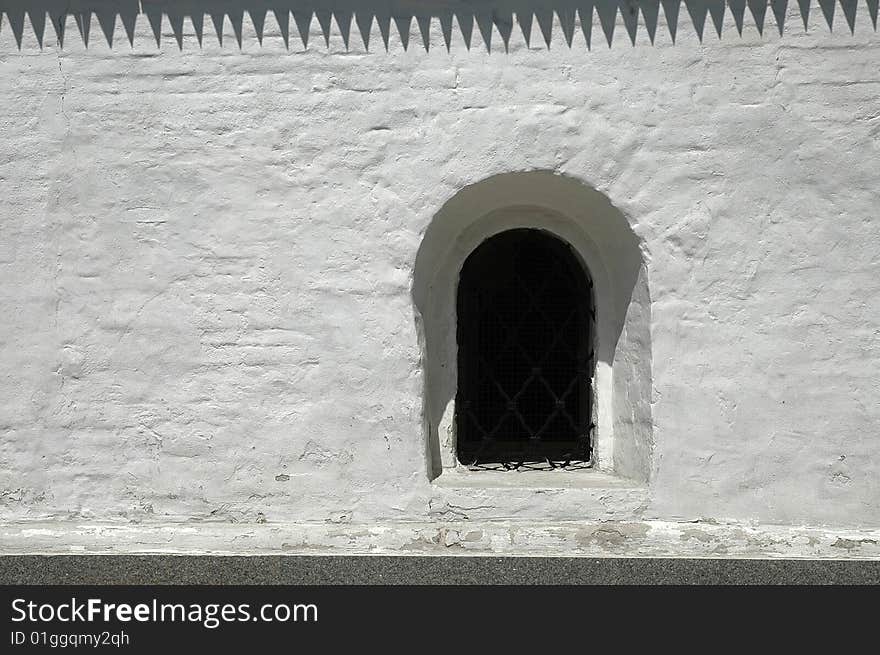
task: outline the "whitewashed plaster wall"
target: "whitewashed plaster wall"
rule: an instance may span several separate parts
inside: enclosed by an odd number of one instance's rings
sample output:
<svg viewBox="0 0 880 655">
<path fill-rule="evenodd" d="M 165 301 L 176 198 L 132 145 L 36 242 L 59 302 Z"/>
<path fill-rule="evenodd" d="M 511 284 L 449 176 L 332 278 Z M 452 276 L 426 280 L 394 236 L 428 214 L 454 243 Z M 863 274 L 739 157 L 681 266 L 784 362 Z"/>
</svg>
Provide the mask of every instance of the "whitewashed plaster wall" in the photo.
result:
<svg viewBox="0 0 880 655">
<path fill-rule="evenodd" d="M 19 49 L 7 19 L 0 31 L 0 519 L 6 526 L 36 522 L 62 532 L 67 524 L 316 524 L 384 526 L 402 522 L 479 521 L 696 521 L 876 529 L 880 524 L 880 41 L 863 6 L 851 34 L 840 19 L 831 32 L 817 5 L 804 32 L 794 6 L 783 37 L 769 23 L 760 36 L 748 16 L 741 36 L 729 20 L 719 40 L 709 29 L 701 44 L 683 11 L 675 44 L 661 23 L 653 46 L 641 29 L 634 47 L 626 40 L 544 44 L 536 23 L 529 46 L 515 30 L 506 53 L 498 40 L 488 53 L 476 28 L 470 50 L 455 33 L 448 53 L 436 20 L 431 27 L 435 48 L 403 47 L 393 30 L 386 53 L 375 23 L 369 52 L 353 32 L 348 51 L 334 28 L 326 48 L 316 20 L 308 49 L 294 38 L 287 50 L 271 12 L 259 45 L 246 14 L 241 49 L 229 25 L 222 47 L 206 32 L 201 49 L 187 21 L 180 50 L 167 25 L 160 49 L 143 17 L 137 21 L 133 47 L 122 37 L 109 48 L 95 23 L 86 49 L 71 18 L 63 50 L 48 27 L 42 49 L 27 29 Z M 426 474 L 423 368 L 412 293 L 415 257 L 432 219 L 459 191 L 490 177 L 517 171 L 549 171 L 602 193 L 630 224 L 644 259 L 650 303 L 652 452 L 649 481 L 483 483 L 439 484 Z"/>
</svg>

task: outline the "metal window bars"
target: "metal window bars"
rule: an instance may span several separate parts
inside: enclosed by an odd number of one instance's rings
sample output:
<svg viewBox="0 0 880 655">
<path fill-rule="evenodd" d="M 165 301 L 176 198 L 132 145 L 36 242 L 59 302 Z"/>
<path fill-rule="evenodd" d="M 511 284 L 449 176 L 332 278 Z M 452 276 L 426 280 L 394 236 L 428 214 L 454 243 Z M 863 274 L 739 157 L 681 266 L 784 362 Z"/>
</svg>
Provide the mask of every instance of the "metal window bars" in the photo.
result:
<svg viewBox="0 0 880 655">
<path fill-rule="evenodd" d="M 492 237 L 475 249 L 462 267 L 458 292 L 458 390 L 455 404 L 458 461 L 471 468 L 495 470 L 577 468 L 590 467 L 592 448 L 592 391 L 594 311 L 590 278 L 567 243 L 537 229 L 514 229 Z"/>
</svg>

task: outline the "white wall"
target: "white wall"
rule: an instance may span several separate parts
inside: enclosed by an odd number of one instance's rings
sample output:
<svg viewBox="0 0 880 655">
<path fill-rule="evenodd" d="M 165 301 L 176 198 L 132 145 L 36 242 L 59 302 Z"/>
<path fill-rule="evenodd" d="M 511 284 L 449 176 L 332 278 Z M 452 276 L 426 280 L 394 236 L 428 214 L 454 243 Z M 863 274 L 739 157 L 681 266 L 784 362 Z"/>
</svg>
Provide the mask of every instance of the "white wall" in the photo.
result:
<svg viewBox="0 0 880 655">
<path fill-rule="evenodd" d="M 530 48 L 515 29 L 506 54 L 498 42 L 488 54 L 476 28 L 469 51 L 456 31 L 448 53 L 435 20 L 434 47 L 403 50 L 394 30 L 386 54 L 376 24 L 368 53 L 353 30 L 349 52 L 335 30 L 326 49 L 316 21 L 308 51 L 295 38 L 287 51 L 270 13 L 260 47 L 246 15 L 242 50 L 229 27 L 222 48 L 207 30 L 201 50 L 186 21 L 182 51 L 168 34 L 159 50 L 142 16 L 132 47 L 121 37 L 109 49 L 95 21 L 87 50 L 71 20 L 63 50 L 48 27 L 42 51 L 28 26 L 19 52 L 7 19 L 0 31 L 0 521 L 53 524 L 193 522 L 390 524 L 401 521 L 526 520 L 711 521 L 874 529 L 880 527 L 880 227 L 880 42 L 862 5 L 851 36 L 840 15 L 831 34 L 817 5 L 804 32 L 794 6 L 782 38 L 769 20 L 762 37 L 748 20 L 740 37 L 730 19 L 720 41 L 709 28 L 700 44 L 683 9 L 674 46 L 662 20 L 653 47 L 642 29 L 634 47 L 618 35 L 611 49 L 594 36 L 591 50 L 556 38 L 548 51 L 535 24 Z M 412 296 L 414 258 L 431 220 L 459 190 L 497 174 L 535 169 L 559 173 L 601 193 L 621 212 L 640 241 L 650 296 L 653 446 L 650 479 L 645 485 L 533 483 L 502 489 L 432 484 L 426 472 L 422 364 Z"/>
</svg>

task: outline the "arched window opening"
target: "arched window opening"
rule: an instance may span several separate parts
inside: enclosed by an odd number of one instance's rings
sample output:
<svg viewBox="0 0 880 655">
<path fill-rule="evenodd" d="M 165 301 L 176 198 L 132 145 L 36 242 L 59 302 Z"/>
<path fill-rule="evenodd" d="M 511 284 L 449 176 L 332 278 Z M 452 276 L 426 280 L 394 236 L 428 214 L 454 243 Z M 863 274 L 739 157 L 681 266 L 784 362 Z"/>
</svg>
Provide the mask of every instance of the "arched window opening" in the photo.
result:
<svg viewBox="0 0 880 655">
<path fill-rule="evenodd" d="M 476 248 L 465 261 L 460 274 L 457 301 L 458 380 L 455 410 L 457 453 L 460 464 L 479 469 L 532 469 L 581 468 L 591 465 L 592 445 L 592 378 L 594 367 L 593 327 L 595 316 L 591 279 L 569 245 L 545 231 L 534 229 L 512 229 L 491 237 Z"/>
</svg>

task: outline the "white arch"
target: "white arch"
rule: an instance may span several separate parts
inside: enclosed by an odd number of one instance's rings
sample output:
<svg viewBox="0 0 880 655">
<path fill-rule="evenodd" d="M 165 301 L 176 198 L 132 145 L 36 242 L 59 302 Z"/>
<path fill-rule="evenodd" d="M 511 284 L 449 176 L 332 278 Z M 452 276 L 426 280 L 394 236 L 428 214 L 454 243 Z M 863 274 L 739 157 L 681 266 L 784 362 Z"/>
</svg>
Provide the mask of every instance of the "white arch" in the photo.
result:
<svg viewBox="0 0 880 655">
<path fill-rule="evenodd" d="M 649 476 L 652 441 L 650 396 L 651 386 L 650 307 L 646 271 L 637 239 L 624 215 L 601 193 L 573 179 L 539 171 L 498 175 L 463 189 L 445 204 L 430 223 L 417 254 L 414 272 L 413 295 L 422 349 L 425 381 L 424 418 L 428 471 L 431 478 L 458 465 L 455 455 L 454 402 L 457 380 L 456 295 L 459 272 L 467 256 L 488 237 L 510 229 L 528 227 L 546 230 L 572 246 L 593 279 L 596 311 L 597 355 L 594 388 L 596 429 L 594 451 L 598 469 L 645 482 Z"/>
</svg>

